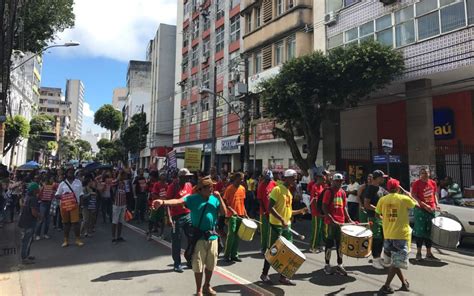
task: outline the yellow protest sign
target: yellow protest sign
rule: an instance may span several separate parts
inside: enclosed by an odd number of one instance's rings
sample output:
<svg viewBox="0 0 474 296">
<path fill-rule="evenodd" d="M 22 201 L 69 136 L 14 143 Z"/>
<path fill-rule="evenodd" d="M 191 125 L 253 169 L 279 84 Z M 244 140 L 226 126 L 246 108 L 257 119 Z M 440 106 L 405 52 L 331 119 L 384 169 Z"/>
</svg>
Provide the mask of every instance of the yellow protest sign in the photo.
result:
<svg viewBox="0 0 474 296">
<path fill-rule="evenodd" d="M 198 148 L 185 148 L 185 155 L 184 166 L 191 171 L 196 171 L 201 169 L 201 159 L 202 149 Z"/>
</svg>

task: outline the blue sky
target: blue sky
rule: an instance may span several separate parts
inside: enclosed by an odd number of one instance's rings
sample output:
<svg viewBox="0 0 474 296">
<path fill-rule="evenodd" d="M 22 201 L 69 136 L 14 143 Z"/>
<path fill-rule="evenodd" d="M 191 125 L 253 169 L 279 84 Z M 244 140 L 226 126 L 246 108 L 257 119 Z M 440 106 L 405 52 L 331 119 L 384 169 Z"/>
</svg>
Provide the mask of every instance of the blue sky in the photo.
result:
<svg viewBox="0 0 474 296">
<path fill-rule="evenodd" d="M 60 44 L 70 40 L 81 42 L 79 47 L 63 48 L 54 48 L 45 53 L 44 57 L 41 86 L 50 87 L 59 87 L 65 90 L 66 79 L 77 79 L 82 80 L 85 86 L 85 98 L 83 134 L 90 129 L 97 133 L 103 130 L 93 124 L 93 113 L 104 104 L 111 103 L 113 89 L 117 87 L 124 87 L 125 83 L 128 61 L 144 59 L 148 41 L 153 39 L 160 23 L 176 24 L 177 0 L 75 0 L 74 11 L 76 17 L 74 28 L 59 33 L 54 43 Z"/>
</svg>

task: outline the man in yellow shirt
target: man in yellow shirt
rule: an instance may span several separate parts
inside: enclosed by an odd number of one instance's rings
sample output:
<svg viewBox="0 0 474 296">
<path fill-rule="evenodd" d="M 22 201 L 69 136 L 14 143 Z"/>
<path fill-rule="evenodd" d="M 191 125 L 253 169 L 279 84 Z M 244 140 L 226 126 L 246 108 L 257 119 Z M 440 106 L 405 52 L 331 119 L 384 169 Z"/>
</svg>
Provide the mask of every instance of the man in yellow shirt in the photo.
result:
<svg viewBox="0 0 474 296">
<path fill-rule="evenodd" d="M 294 211 L 292 208 L 293 195 L 289 189 L 291 187 L 295 187 L 297 172 L 290 169 L 285 171 L 283 181 L 283 183 L 273 188 L 272 192 L 270 194 L 270 199 L 269 210 L 270 214 L 269 219 L 270 224 L 269 237 L 267 248 L 270 248 L 281 235 L 292 243 L 291 223 L 291 219 L 293 215 L 303 214 L 307 212 L 307 208 Z M 270 268 L 270 263 L 265 260 L 263 270 L 260 279 L 266 283 L 271 283 L 268 273 Z M 296 284 L 282 275 L 280 277 L 280 283 L 293 286 Z"/>
<path fill-rule="evenodd" d="M 232 184 L 226 188 L 223 198 L 229 210 L 227 213 L 228 231 L 224 253 L 224 257 L 227 262 L 239 262 L 243 261 L 239 257 L 238 251 L 239 239 L 237 233 L 243 217 L 248 217 L 245 207 L 246 190 L 242 184 L 243 178 L 243 174 L 239 172 L 234 174 L 233 177 Z"/>
<path fill-rule="evenodd" d="M 402 283 L 401 291 L 409 291 L 409 284 L 403 275 L 401 269 L 408 269 L 409 242 L 411 235 L 411 229 L 409 225 L 409 210 L 415 207 L 419 203 L 413 197 L 399 194 L 400 182 L 395 179 L 390 179 L 387 183 L 387 188 L 390 193 L 379 200 L 375 211 L 378 216 L 382 219 L 382 223 L 384 236 L 384 261 L 390 262 L 390 267 L 386 281 L 381 290 L 383 294 L 393 294 L 394 290 L 390 286 L 392 280 L 396 274 Z"/>
</svg>

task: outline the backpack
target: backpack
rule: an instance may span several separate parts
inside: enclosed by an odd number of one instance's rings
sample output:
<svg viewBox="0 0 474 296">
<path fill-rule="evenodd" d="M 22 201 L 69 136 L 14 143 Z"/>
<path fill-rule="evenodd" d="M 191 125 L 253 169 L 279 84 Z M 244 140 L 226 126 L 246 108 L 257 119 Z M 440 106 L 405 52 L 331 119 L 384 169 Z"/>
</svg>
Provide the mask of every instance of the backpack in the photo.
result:
<svg viewBox="0 0 474 296">
<path fill-rule="evenodd" d="M 328 190 L 331 191 L 331 203 L 333 199 L 335 194 L 334 191 L 330 188 L 325 188 L 318 197 L 317 202 L 317 211 L 323 215 L 327 214 L 323 211 L 323 206 L 322 208 L 323 203 L 323 199 L 325 194 Z"/>
</svg>

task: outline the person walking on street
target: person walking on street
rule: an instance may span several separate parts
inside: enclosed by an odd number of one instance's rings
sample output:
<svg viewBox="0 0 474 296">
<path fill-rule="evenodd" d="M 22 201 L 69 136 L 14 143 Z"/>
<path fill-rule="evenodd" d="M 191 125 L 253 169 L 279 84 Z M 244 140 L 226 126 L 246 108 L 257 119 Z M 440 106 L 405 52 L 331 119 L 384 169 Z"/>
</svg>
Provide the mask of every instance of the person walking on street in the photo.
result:
<svg viewBox="0 0 474 296">
<path fill-rule="evenodd" d="M 83 182 L 83 188 L 84 194 L 82 200 L 82 215 L 83 219 L 81 227 L 81 236 L 87 237 L 92 235 L 94 231 L 95 224 L 97 215 L 96 209 L 97 201 L 97 194 L 95 189 L 96 185 L 95 184 L 95 180 L 90 177 L 86 177 Z"/>
<path fill-rule="evenodd" d="M 263 179 L 259 182 L 257 192 L 257 197 L 259 201 L 260 221 L 261 222 L 260 226 L 261 248 L 261 253 L 264 254 L 266 250 L 268 245 L 269 229 L 269 219 L 270 211 L 269 213 L 270 194 L 273 189 L 277 185 L 275 181 L 273 181 L 273 174 L 270 169 L 264 172 Z"/>
<path fill-rule="evenodd" d="M 71 228 L 72 227 L 74 231 L 76 240 L 76 245 L 80 247 L 84 245 L 80 238 L 80 228 L 79 223 L 80 219 L 79 214 L 79 207 L 80 199 L 83 194 L 83 189 L 82 182 L 78 179 L 75 178 L 75 172 L 73 167 L 66 170 L 66 179 L 60 183 L 55 194 L 56 198 L 60 199 L 61 216 L 64 229 L 64 241 L 61 247 L 67 247 L 69 244 L 69 236 Z"/>
<path fill-rule="evenodd" d="M 436 192 L 437 192 L 437 187 L 435 182 L 429 178 L 429 173 L 427 169 L 422 168 L 420 171 L 420 178 L 412 184 L 411 195 L 417 200 L 419 205 L 414 210 L 414 220 L 415 218 L 413 234 L 414 235 L 417 247 L 416 260 L 418 261 L 422 260 L 422 253 L 421 253 L 423 244 L 425 244 L 427 252 L 426 255 L 426 259 L 436 261 L 440 260 L 433 255 L 432 251 L 431 230 L 432 224 L 431 220 L 435 217 L 435 211 L 439 210 Z"/>
<path fill-rule="evenodd" d="M 408 269 L 408 260 L 410 248 L 409 243 L 411 239 L 411 229 L 409 223 L 409 210 L 415 207 L 419 203 L 413 197 L 399 194 L 400 188 L 400 182 L 395 179 L 389 179 L 387 183 L 387 189 L 390 193 L 379 200 L 376 209 L 377 216 L 382 219 L 384 235 L 385 239 L 384 244 L 384 259 L 390 266 L 386 281 L 381 290 L 383 294 L 393 294 L 394 292 L 390 285 L 396 274 L 402 283 L 401 291 L 409 291 L 409 285 L 408 280 L 403 276 L 402 269 Z"/>
<path fill-rule="evenodd" d="M 226 206 L 219 192 L 212 191 L 214 183 L 210 176 L 199 179 L 196 188 L 196 193 L 180 199 L 164 200 L 158 200 L 154 201 L 154 208 L 165 206 L 186 206 L 191 212 L 191 218 L 193 227 L 198 230 L 200 238 L 195 245 L 192 257 L 192 267 L 194 272 L 196 285 L 196 295 L 201 296 L 204 294 L 211 295 L 217 295 L 216 291 L 212 288 L 210 283 L 213 272 L 217 264 L 218 250 L 217 233 L 215 230 L 219 213 L 226 215 Z M 203 273 L 203 269 L 205 274 L 204 286 L 202 285 Z"/>
<path fill-rule="evenodd" d="M 180 273 L 184 272 L 181 266 L 181 234 L 183 231 L 188 240 L 188 245 L 192 225 L 191 220 L 190 210 L 182 205 L 177 206 L 169 206 L 167 209 L 171 221 L 169 221 L 172 226 L 172 256 L 174 263 L 174 271 Z M 166 197 L 171 200 L 174 199 L 182 200 L 188 196 L 192 195 L 193 186 L 189 181 L 189 177 L 193 176 L 185 167 L 178 172 L 178 180 L 177 180 L 168 186 Z M 193 262 L 187 262 L 190 268 Z"/>
<path fill-rule="evenodd" d="M 40 214 L 42 218 L 38 223 L 36 229 L 36 236 L 35 240 L 40 240 L 41 236 L 41 231 L 44 224 L 44 233 L 43 238 L 48 239 L 50 238 L 48 234 L 50 222 L 50 217 L 51 217 L 50 213 L 52 201 L 54 199 L 54 195 L 57 189 L 58 185 L 54 181 L 54 175 L 46 175 L 44 183 L 40 189 L 39 194 L 39 199 L 40 203 L 39 206 L 40 210 Z"/>
<path fill-rule="evenodd" d="M 323 198 L 322 192 L 326 189 L 324 178 L 322 174 L 318 173 L 316 176 L 316 182 L 311 186 L 310 195 L 310 204 L 312 220 L 311 221 L 310 251 L 310 252 L 314 253 L 318 253 L 323 251 L 323 244 L 325 236 L 325 229 L 326 227 L 324 223 L 324 214 L 319 211 L 317 204 L 318 204 L 318 200 Z"/>
<path fill-rule="evenodd" d="M 145 178 L 143 169 L 139 169 L 137 175 L 134 180 L 133 185 L 133 191 L 135 199 L 135 217 L 138 221 L 138 223 L 144 222 L 147 203 L 148 193 L 148 186 L 147 179 Z"/>
<path fill-rule="evenodd" d="M 383 248 L 384 240 L 383 233 L 382 222 L 375 214 L 375 210 L 379 199 L 384 196 L 386 192 L 381 186 L 385 181 L 388 176 L 381 170 L 375 170 L 372 174 L 373 178 L 372 183 L 367 187 L 366 194 L 364 198 L 364 206 L 367 212 L 368 221 L 371 223 L 371 229 L 373 233 L 372 253 L 373 259 L 372 263 L 374 268 L 379 269 L 385 269 L 381 261 L 381 256 Z"/>
<path fill-rule="evenodd" d="M 347 202 L 348 200 L 348 212 L 350 216 L 353 221 L 359 221 L 359 203 L 357 195 L 358 191 L 358 190 L 360 186 L 356 179 L 355 175 L 350 175 L 349 180 L 350 182 L 347 187 L 346 192 L 346 193 L 348 197 Z"/>
<path fill-rule="evenodd" d="M 269 213 L 270 211 L 269 221 L 270 225 L 269 234 L 269 239 L 267 249 L 271 247 L 277 240 L 281 236 L 292 242 L 291 224 L 292 216 L 306 213 L 307 209 L 306 207 L 299 210 L 292 210 L 292 204 L 293 196 L 289 188 L 294 187 L 296 181 L 297 173 L 295 170 L 289 169 L 284 172 L 284 176 L 281 184 L 273 188 L 270 194 Z M 271 264 L 266 260 L 264 260 L 264 265 L 260 279 L 265 283 L 272 284 L 272 282 L 268 275 Z M 280 275 L 280 283 L 293 286 L 297 284 L 282 275 Z"/>
<path fill-rule="evenodd" d="M 361 223 L 366 223 L 368 222 L 367 217 L 367 211 L 365 210 L 364 203 L 364 199 L 366 195 L 368 186 L 372 183 L 373 179 L 373 175 L 368 173 L 366 182 L 360 186 L 359 187 L 357 195 L 359 204 L 359 211 L 358 215 L 360 224 Z"/>
<path fill-rule="evenodd" d="M 38 195 L 40 187 L 37 183 L 33 182 L 28 185 L 26 197 L 23 206 L 22 206 L 18 224 L 19 227 L 23 229 L 23 236 L 21 242 L 21 260 L 22 264 L 30 264 L 34 263 L 34 257 L 30 256 L 30 252 L 36 225 L 38 220 L 42 219 L 39 209 L 38 204 Z"/>
<path fill-rule="evenodd" d="M 126 199 L 125 183 L 124 182 L 125 178 L 123 174 L 120 175 L 113 197 L 112 216 L 112 243 L 116 243 L 125 241 L 125 239 L 121 236 L 123 225 L 125 222 L 125 215 L 127 202 Z"/>
<path fill-rule="evenodd" d="M 335 173 L 332 179 L 332 184 L 330 189 L 325 191 L 324 194 L 322 204 L 322 208 L 325 215 L 324 221 L 328 228 L 325 250 L 325 265 L 324 270 L 326 274 L 332 274 L 332 268 L 330 265 L 331 254 L 334 243 L 336 247 L 337 263 L 336 272 L 342 275 L 348 275 L 343 265 L 343 259 L 340 247 L 341 237 L 341 227 L 345 222 L 349 223 L 353 223 L 347 210 L 347 199 L 345 191 L 341 189 L 344 178 L 341 173 Z"/>
<path fill-rule="evenodd" d="M 234 173 L 232 183 L 225 191 L 224 198 L 228 210 L 227 215 L 228 231 L 224 254 L 224 257 L 227 262 L 239 262 L 243 261 L 239 257 L 238 249 L 239 243 L 239 239 L 237 233 L 243 218 L 248 218 L 247 212 L 245 206 L 246 191 L 242 183 L 244 175 L 240 173 Z"/>
<path fill-rule="evenodd" d="M 151 240 L 152 233 L 153 229 L 159 227 L 160 229 L 157 237 L 162 237 L 164 232 L 165 220 L 165 213 L 166 209 L 162 207 L 156 210 L 153 209 L 152 206 L 153 201 L 157 199 L 166 199 L 166 197 L 168 186 L 166 174 L 165 172 L 161 172 L 159 176 L 160 180 L 152 185 L 150 184 L 151 191 L 149 204 L 150 206 L 150 212 L 148 224 L 147 240 Z"/>
</svg>

